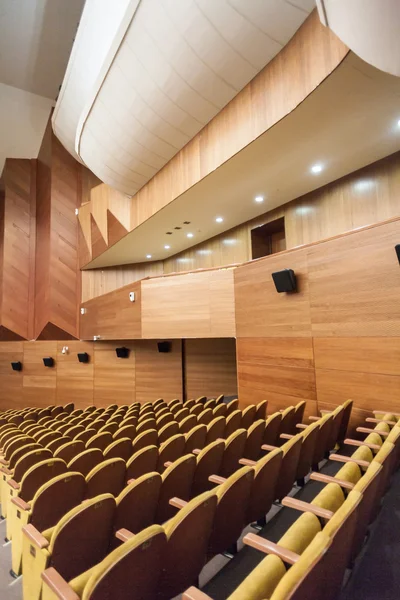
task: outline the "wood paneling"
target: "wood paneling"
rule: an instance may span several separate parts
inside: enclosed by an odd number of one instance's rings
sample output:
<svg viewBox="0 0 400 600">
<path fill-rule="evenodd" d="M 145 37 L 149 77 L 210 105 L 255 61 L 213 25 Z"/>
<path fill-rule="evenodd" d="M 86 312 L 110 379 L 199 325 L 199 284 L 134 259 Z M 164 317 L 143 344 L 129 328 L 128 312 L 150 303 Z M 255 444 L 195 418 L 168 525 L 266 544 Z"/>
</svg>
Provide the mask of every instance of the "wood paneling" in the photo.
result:
<svg viewBox="0 0 400 600">
<path fill-rule="evenodd" d="M 136 364 L 136 400 L 141 402 L 152 401 L 160 397 L 167 401 L 177 398 L 182 398 L 183 393 L 182 386 L 182 355 L 181 340 L 175 340 L 171 341 L 171 351 L 168 353 L 158 353 L 157 340 L 142 340 L 135 342 Z"/>
<path fill-rule="evenodd" d="M 20 408 L 23 401 L 22 389 L 23 377 L 23 372 L 13 371 L 10 362 L 23 361 L 23 342 L 0 342 L 0 379 L 1 383 L 0 388 L 0 406 L 3 408 Z"/>
<path fill-rule="evenodd" d="M 35 161 L 23 159 L 7 159 L 5 164 L 1 182 L 3 201 L 2 207 L 0 236 L 1 240 L 1 273 L 0 324 L 2 328 L 2 339 L 13 339 L 33 337 L 33 312 L 34 306 L 32 297 L 34 276 L 36 169 Z"/>
<path fill-rule="evenodd" d="M 22 404 L 25 406 L 43 407 L 52 404 L 56 404 L 56 391 L 57 369 L 53 367 L 45 367 L 42 359 L 45 357 L 52 357 L 56 360 L 57 350 L 57 342 L 53 341 L 38 341 L 34 342 L 24 342 L 23 367 L 23 387 Z"/>
<path fill-rule="evenodd" d="M 82 339 L 93 339 L 93 337 L 99 335 L 103 339 L 133 339 L 142 337 L 141 309 L 142 303 L 142 297 L 141 284 L 138 282 L 104 295 L 100 298 L 91 300 L 83 304 L 86 311 L 80 318 L 80 335 Z M 131 302 L 129 298 L 129 292 L 135 292 L 135 302 Z"/>
<path fill-rule="evenodd" d="M 103 342 L 94 344 L 94 404 L 97 406 L 106 406 L 113 403 L 122 404 L 129 404 L 135 401 L 135 352 L 131 351 L 128 358 L 117 358 L 115 350 L 117 343 L 109 343 Z M 128 343 L 123 344 L 132 350 L 132 345 Z"/>
<path fill-rule="evenodd" d="M 184 342 L 185 346 L 185 353 L 186 394 L 187 398 L 196 398 L 202 395 L 209 397 L 216 397 L 221 394 L 230 395 L 237 395 L 236 343 L 234 339 L 189 339 Z"/>
<path fill-rule="evenodd" d="M 59 341 L 57 344 L 57 350 L 56 361 L 57 365 L 56 398 L 57 404 L 65 405 L 70 402 L 74 402 L 76 408 L 82 408 L 93 404 L 94 366 L 94 348 L 93 344 L 79 341 Z M 89 354 L 89 363 L 79 363 L 77 355 L 78 351 L 79 353 L 86 352 Z M 68 353 L 63 354 L 61 349 L 65 346 L 68 347 Z"/>
<path fill-rule="evenodd" d="M 236 328 L 238 337 L 311 337 L 311 326 L 307 261 L 307 251 L 303 249 L 289 254 L 284 253 L 270 256 L 266 259 L 260 259 L 234 269 L 236 313 Z M 272 278 L 272 273 L 289 267 L 295 271 L 298 287 L 298 293 L 294 294 L 277 293 Z"/>
<path fill-rule="evenodd" d="M 233 280 L 234 269 L 222 269 L 149 279 L 142 282 L 142 338 L 149 338 L 228 337 L 235 337 L 234 293 Z"/>
<path fill-rule="evenodd" d="M 400 376 L 400 337 L 336 337 L 322 338 L 316 337 L 314 340 L 314 351 L 315 365 L 317 369 L 332 369 L 353 371 L 372 374 L 376 373 L 379 374 Z"/>
<path fill-rule="evenodd" d="M 37 243 L 36 266 L 35 325 L 35 336 L 38 337 L 49 322 L 69 337 L 78 335 L 78 311 L 80 291 L 80 278 L 78 270 L 78 228 L 75 210 L 80 204 L 81 190 L 80 165 L 71 157 L 54 136 L 49 121 L 38 157 L 37 187 L 38 191 L 37 204 Z"/>
<path fill-rule="evenodd" d="M 125 228 L 132 230 L 198 182 L 287 115 L 307 97 L 340 63 L 349 51 L 329 30 L 321 25 L 315 10 L 278 55 L 226 106 L 135 195 L 130 202 L 130 215 L 129 226 L 120 219 Z M 100 206 L 92 201 L 94 211 L 98 211 Z M 101 217 L 97 216 L 96 220 L 101 230 Z M 96 189 L 97 194 L 103 193 Z"/>
</svg>

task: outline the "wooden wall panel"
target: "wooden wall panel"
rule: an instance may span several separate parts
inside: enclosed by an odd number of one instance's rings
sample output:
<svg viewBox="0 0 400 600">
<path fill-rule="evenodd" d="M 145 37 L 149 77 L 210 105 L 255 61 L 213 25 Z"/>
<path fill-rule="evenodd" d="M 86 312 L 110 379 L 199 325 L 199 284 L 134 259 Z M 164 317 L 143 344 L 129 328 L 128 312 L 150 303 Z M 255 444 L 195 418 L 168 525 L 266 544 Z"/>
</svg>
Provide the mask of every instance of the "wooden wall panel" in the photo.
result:
<svg viewBox="0 0 400 600">
<path fill-rule="evenodd" d="M 76 408 L 83 408 L 93 404 L 94 368 L 94 344 L 71 340 L 73 341 L 58 341 L 56 361 L 57 365 L 56 398 L 58 404 L 64 405 L 70 402 L 74 402 Z M 78 351 L 79 353 L 86 352 L 89 354 L 89 363 L 79 363 L 77 355 Z M 62 347 L 68 346 L 68 353 L 62 354 Z"/>
<path fill-rule="evenodd" d="M 142 338 L 150 338 L 229 337 L 235 337 L 234 293 L 233 280 L 233 269 L 222 269 L 185 274 L 174 276 L 149 279 L 142 282 Z"/>
<path fill-rule="evenodd" d="M 82 339 L 93 339 L 93 337 L 99 335 L 103 339 L 127 339 L 142 338 L 142 332 L 141 315 L 142 297 L 141 284 L 138 282 L 102 296 L 101 299 L 93 299 L 82 305 L 87 312 L 80 317 L 80 335 Z M 135 302 L 132 303 L 129 298 L 129 292 L 135 292 Z"/>
<path fill-rule="evenodd" d="M 13 371 L 10 363 L 16 361 L 23 361 L 23 342 L 0 342 L 0 408 L 21 408 L 23 385 L 23 372 Z"/>
<path fill-rule="evenodd" d="M 187 398 L 196 398 L 202 395 L 209 397 L 216 397 L 221 394 L 230 395 L 237 395 L 236 343 L 234 339 L 189 339 L 184 341 L 185 347 L 184 355 L 185 359 L 186 393 Z"/>
<path fill-rule="evenodd" d="M 119 345 L 115 342 L 94 343 L 94 404 L 97 406 L 106 406 L 113 403 L 122 404 L 129 404 L 135 401 L 136 396 L 135 391 L 135 352 L 131 351 L 129 357 L 125 359 L 119 358 L 116 355 L 115 348 Z M 124 342 L 124 345 L 132 350 L 132 344 Z"/>
<path fill-rule="evenodd" d="M 182 386 L 182 355 L 181 340 L 172 340 L 171 352 L 167 353 L 158 353 L 157 340 L 143 340 L 135 342 L 136 366 L 136 401 L 144 402 L 153 401 L 161 397 L 167 401 L 177 398 L 182 398 L 183 393 Z"/>
<path fill-rule="evenodd" d="M 52 357 L 56 360 L 57 348 L 57 342 L 53 341 L 33 341 L 31 342 L 24 342 L 23 369 L 23 389 L 22 402 L 24 406 L 28 406 L 43 407 L 52 404 L 56 404 L 56 391 L 57 369 L 54 367 L 45 367 L 42 359 L 45 357 Z"/>
</svg>

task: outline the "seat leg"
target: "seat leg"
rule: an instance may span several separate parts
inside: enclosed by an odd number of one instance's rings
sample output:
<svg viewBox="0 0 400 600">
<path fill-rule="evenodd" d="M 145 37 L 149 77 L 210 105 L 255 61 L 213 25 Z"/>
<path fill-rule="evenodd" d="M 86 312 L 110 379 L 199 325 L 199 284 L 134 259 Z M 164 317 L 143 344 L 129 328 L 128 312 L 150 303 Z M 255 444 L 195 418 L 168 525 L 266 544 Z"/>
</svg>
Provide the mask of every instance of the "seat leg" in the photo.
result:
<svg viewBox="0 0 400 600">
<path fill-rule="evenodd" d="M 255 522 L 252 523 L 251 526 L 254 529 L 258 531 L 261 531 L 265 526 L 267 522 L 266 520 L 266 516 L 265 515 L 263 516 Z"/>
<path fill-rule="evenodd" d="M 224 556 L 231 559 L 236 555 L 238 551 L 237 547 L 237 543 L 236 542 L 230 546 L 224 553 L 223 551 L 223 556 Z"/>
</svg>

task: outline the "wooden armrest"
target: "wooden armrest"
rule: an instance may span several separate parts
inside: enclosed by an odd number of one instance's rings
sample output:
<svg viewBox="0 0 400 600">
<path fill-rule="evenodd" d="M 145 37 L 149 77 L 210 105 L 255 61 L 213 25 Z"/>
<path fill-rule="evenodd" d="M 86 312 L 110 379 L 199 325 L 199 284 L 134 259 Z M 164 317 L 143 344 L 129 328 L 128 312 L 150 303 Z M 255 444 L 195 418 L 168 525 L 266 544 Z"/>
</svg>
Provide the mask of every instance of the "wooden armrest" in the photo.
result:
<svg viewBox="0 0 400 600">
<path fill-rule="evenodd" d="M 306 429 L 308 426 L 306 424 L 298 423 L 300 424 L 296 424 L 296 428 L 301 429 Z"/>
<path fill-rule="evenodd" d="M 353 462 L 359 466 L 367 468 L 371 465 L 368 461 L 355 459 L 350 456 L 346 456 L 337 454 L 331 454 L 329 458 L 331 460 L 333 460 L 339 462 Z"/>
<path fill-rule="evenodd" d="M 239 463 L 240 464 L 246 466 L 253 466 L 257 464 L 257 462 L 250 459 L 242 458 L 238 461 Z"/>
<path fill-rule="evenodd" d="M 173 464 L 172 461 L 166 461 L 164 464 L 165 467 L 167 468 Z"/>
<path fill-rule="evenodd" d="M 282 561 L 291 565 L 295 564 L 299 559 L 299 555 L 281 546 L 259 536 L 252 533 L 248 533 L 243 539 L 243 543 L 250 546 L 255 549 L 268 554 L 273 554 L 279 557 Z"/>
<path fill-rule="evenodd" d="M 397 421 L 387 420 L 368 417 L 367 419 L 366 417 L 366 422 L 377 423 L 386 423 L 390 425 L 396 425 Z"/>
<path fill-rule="evenodd" d="M 11 479 L 6 482 L 14 489 L 18 490 L 20 487 L 20 486 L 15 480 Z"/>
<path fill-rule="evenodd" d="M 1 469 L 1 472 L 6 475 L 12 475 L 13 471 L 8 468 L 3 466 Z"/>
<path fill-rule="evenodd" d="M 322 474 L 323 473 L 312 472 L 310 475 L 310 479 L 323 483 L 336 483 L 342 487 L 350 490 L 354 488 L 354 484 L 348 481 L 340 479 L 330 476 Z"/>
<path fill-rule="evenodd" d="M 28 524 L 22 528 L 23 533 L 27 536 L 30 542 L 31 542 L 41 549 L 49 547 L 49 542 L 32 524 Z"/>
<path fill-rule="evenodd" d="M 263 444 L 261 447 L 262 450 L 268 451 L 272 451 L 276 449 L 278 447 L 276 446 L 267 444 Z"/>
<path fill-rule="evenodd" d="M 177 497 L 174 497 L 169 500 L 169 504 L 179 509 L 180 509 L 187 505 L 187 501 L 185 501 Z"/>
<path fill-rule="evenodd" d="M 115 533 L 115 537 L 120 540 L 124 542 L 125 542 L 132 538 L 135 534 L 132 533 L 132 532 L 125 528 L 121 528 Z"/>
<path fill-rule="evenodd" d="M 356 430 L 358 432 L 370 434 L 371 433 L 376 433 L 384 437 L 386 437 L 390 434 L 387 432 L 370 428 L 362 427 L 357 427 Z"/>
<path fill-rule="evenodd" d="M 192 453 L 196 455 L 200 454 L 201 450 L 196 448 L 197 449 L 193 449 L 192 452 Z"/>
<path fill-rule="evenodd" d="M 291 434 L 281 433 L 279 437 L 283 439 L 287 439 L 288 440 L 293 438 L 295 436 Z"/>
<path fill-rule="evenodd" d="M 310 416 L 308 417 L 310 421 L 315 421 L 313 422 L 320 420 L 321 417 L 315 416 Z"/>
<path fill-rule="evenodd" d="M 8 465 L 8 461 L 7 461 L 3 458 L 0 459 L 0 464 L 4 466 Z"/>
<path fill-rule="evenodd" d="M 400 413 L 398 413 L 388 410 L 372 410 L 373 414 L 390 414 L 397 417 L 400 417 Z"/>
<path fill-rule="evenodd" d="M 41 577 L 43 581 L 47 584 L 50 589 L 56 596 L 60 600 L 80 600 L 78 595 L 75 592 L 57 571 L 52 566 L 41 573 Z"/>
<path fill-rule="evenodd" d="M 381 447 L 379 444 L 368 443 L 363 441 L 348 438 L 344 440 L 344 444 L 354 446 L 366 446 L 371 449 L 379 451 Z"/>
<path fill-rule="evenodd" d="M 13 497 L 15 498 L 11 498 L 11 502 L 15 505 L 20 509 L 25 511 L 29 511 L 31 508 L 31 506 L 19 497 Z"/>
<path fill-rule="evenodd" d="M 208 479 L 210 482 L 215 483 L 219 485 L 224 483 L 226 480 L 226 478 L 216 475 L 210 475 Z"/>
<path fill-rule="evenodd" d="M 208 595 L 196 588 L 192 586 L 184 592 L 182 596 L 182 600 L 212 600 Z"/>
<path fill-rule="evenodd" d="M 328 520 L 335 514 L 331 511 L 317 506 L 307 502 L 301 501 L 291 497 L 286 496 L 282 501 L 282 505 L 303 512 L 310 512 L 314 514 L 318 517 Z"/>
</svg>

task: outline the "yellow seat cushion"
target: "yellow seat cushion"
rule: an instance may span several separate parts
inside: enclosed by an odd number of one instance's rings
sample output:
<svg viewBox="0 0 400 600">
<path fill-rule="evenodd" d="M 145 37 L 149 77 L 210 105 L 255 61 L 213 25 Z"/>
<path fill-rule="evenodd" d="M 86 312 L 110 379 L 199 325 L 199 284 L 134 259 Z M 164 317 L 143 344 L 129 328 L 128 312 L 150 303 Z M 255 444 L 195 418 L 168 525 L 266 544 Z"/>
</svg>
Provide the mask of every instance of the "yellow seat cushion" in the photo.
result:
<svg viewBox="0 0 400 600">
<path fill-rule="evenodd" d="M 343 467 L 336 473 L 335 477 L 355 484 L 359 481 L 362 476 L 362 472 L 359 466 L 355 463 L 349 462 L 350 463 L 345 463 Z"/>
<path fill-rule="evenodd" d="M 331 511 L 336 512 L 342 505 L 345 499 L 344 493 L 340 485 L 332 482 L 326 485 L 316 497 L 312 500 L 311 504 Z"/>
<path fill-rule="evenodd" d="M 286 568 L 282 560 L 278 557 L 274 555 L 269 555 L 260 562 L 228 598 L 228 600 L 264 600 L 270 597 L 279 582 L 286 573 Z"/>
<path fill-rule="evenodd" d="M 279 545 L 289 550 L 298 554 L 301 554 L 314 538 L 317 533 L 321 531 L 321 525 L 319 519 L 315 515 L 310 512 L 303 513 L 279 540 Z"/>
<path fill-rule="evenodd" d="M 332 537 L 337 531 L 342 524 L 359 503 L 362 499 L 362 495 L 360 492 L 352 490 L 345 501 L 339 509 L 335 513 L 325 526 L 323 530 L 329 537 Z"/>
</svg>

